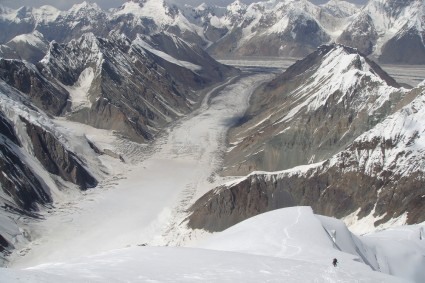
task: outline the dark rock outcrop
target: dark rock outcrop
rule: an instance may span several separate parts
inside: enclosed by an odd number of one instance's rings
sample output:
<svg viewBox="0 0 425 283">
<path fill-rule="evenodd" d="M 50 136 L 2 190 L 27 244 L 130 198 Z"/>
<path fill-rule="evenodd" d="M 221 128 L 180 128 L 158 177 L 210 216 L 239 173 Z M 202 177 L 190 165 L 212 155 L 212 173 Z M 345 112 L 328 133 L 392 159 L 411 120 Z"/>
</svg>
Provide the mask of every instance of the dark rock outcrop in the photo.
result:
<svg viewBox="0 0 425 283">
<path fill-rule="evenodd" d="M 25 212 L 38 211 L 38 205 L 42 205 L 50 203 L 52 200 L 48 190 L 38 176 L 37 176 L 29 165 L 25 163 L 23 156 L 26 154 L 21 149 L 19 140 L 10 121 L 0 112 L 0 140 L 1 144 L 0 151 L 0 170 L 3 174 L 0 174 L 0 184 L 3 191 L 13 202 L 9 205 L 11 209 L 16 209 Z"/>
<path fill-rule="evenodd" d="M 28 63 L 25 63 L 19 60 L 8 60 L 0 58 L 0 78 L 9 85 L 28 95 L 29 99 L 37 106 L 48 113 L 55 115 L 59 115 L 64 112 L 68 102 L 68 97 L 69 95 L 67 91 L 61 87 L 50 82 L 39 72 L 35 66 Z"/>
<path fill-rule="evenodd" d="M 26 128 L 34 149 L 34 155 L 48 172 L 59 176 L 65 180 L 73 183 L 79 186 L 83 189 L 91 188 L 97 186 L 97 181 L 87 170 L 82 164 L 82 161 L 73 153 L 65 148 L 63 144 L 58 141 L 52 134 L 38 126 L 30 123 L 21 116 L 21 120 L 26 124 Z"/>
<path fill-rule="evenodd" d="M 403 31 L 385 43 L 382 48 L 381 54 L 379 57 L 379 62 L 390 64 L 425 64 L 425 48 L 424 44 L 423 39 L 424 34 L 420 32 L 413 28 L 406 31 Z"/>
<path fill-rule="evenodd" d="M 424 141 L 423 119 L 425 102 L 424 89 L 415 89 L 413 94 L 416 98 L 407 105 L 385 119 L 370 130 L 360 136 L 343 150 L 329 159 L 319 163 L 297 167 L 285 171 L 273 173 L 254 173 L 227 186 L 223 186 L 212 190 L 202 197 L 190 208 L 191 214 L 188 219 L 188 225 L 193 228 L 204 229 L 211 231 L 220 231 L 254 215 L 274 209 L 294 205 L 311 206 L 315 213 L 340 218 L 351 216 L 360 220 L 366 216 L 374 217 L 376 226 L 400 218 L 408 224 L 415 224 L 425 221 L 425 157 L 422 145 Z M 255 199 L 255 206 L 248 200 Z"/>
<path fill-rule="evenodd" d="M 211 232 L 222 231 L 248 218 L 256 215 L 265 212 L 280 208 L 292 206 L 297 204 L 289 192 L 278 187 L 272 182 L 254 176 L 248 178 L 228 188 L 219 188 L 206 194 L 199 199 L 189 210 L 193 212 L 188 219 L 188 224 L 191 229 L 204 229 Z"/>
</svg>

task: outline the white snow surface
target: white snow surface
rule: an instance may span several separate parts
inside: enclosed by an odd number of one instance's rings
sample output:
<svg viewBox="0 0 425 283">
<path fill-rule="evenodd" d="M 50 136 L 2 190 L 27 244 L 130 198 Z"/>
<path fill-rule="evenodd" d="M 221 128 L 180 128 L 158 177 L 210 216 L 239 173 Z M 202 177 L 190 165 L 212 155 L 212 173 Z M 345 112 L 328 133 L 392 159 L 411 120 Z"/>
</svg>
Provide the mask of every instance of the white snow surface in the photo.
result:
<svg viewBox="0 0 425 283">
<path fill-rule="evenodd" d="M 211 237 L 196 247 L 172 247 L 134 246 L 52 263 L 46 263 L 22 270 L 14 269 L 0 269 L 0 276 L 8 282 L 112 282 L 283 282 L 410 282 L 403 279 L 375 271 L 363 262 L 373 257 L 377 248 L 379 256 L 374 263 L 379 268 L 391 265 L 410 266 L 417 271 L 421 266 L 425 247 L 417 232 L 423 231 L 423 226 L 400 228 L 380 234 L 358 238 L 350 233 L 342 222 L 338 220 L 313 214 L 310 207 L 293 207 L 270 212 L 253 217 Z M 418 277 L 407 278 L 412 280 L 423 279 L 423 274 L 419 270 Z M 338 258 L 338 266 L 334 267 L 331 263 L 333 258 Z"/>
<path fill-rule="evenodd" d="M 26 43 L 32 46 L 41 48 L 46 49 L 48 48 L 48 42 L 44 40 L 44 36 L 39 32 L 38 31 L 34 31 L 31 33 L 18 35 L 8 42 L 13 42 L 17 43 L 22 42 Z"/>
<path fill-rule="evenodd" d="M 91 103 L 89 99 L 89 91 L 93 81 L 95 77 L 95 73 L 93 68 L 89 67 L 82 71 L 76 83 L 72 86 L 67 86 L 62 84 L 62 86 L 69 92 L 72 105 L 71 106 L 72 112 L 82 108 L 91 108 Z"/>
<path fill-rule="evenodd" d="M 194 72 L 201 70 L 203 68 L 200 66 L 187 61 L 179 60 L 164 52 L 156 49 L 154 48 L 149 44 L 138 36 L 133 42 L 133 44 L 135 44 L 155 55 L 171 63 L 188 69 Z"/>
</svg>

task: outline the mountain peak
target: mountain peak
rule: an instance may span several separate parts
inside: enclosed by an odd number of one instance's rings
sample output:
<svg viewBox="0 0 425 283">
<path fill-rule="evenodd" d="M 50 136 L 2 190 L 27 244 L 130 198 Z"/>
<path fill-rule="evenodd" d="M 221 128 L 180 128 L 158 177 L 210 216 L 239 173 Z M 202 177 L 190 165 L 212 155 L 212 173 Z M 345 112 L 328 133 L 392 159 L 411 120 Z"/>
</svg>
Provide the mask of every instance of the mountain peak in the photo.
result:
<svg viewBox="0 0 425 283">
<path fill-rule="evenodd" d="M 91 11 L 97 11 L 95 12 L 102 11 L 102 10 L 98 5 L 97 3 L 93 3 L 85 1 L 79 4 L 74 4 L 70 9 L 67 13 L 74 14 L 82 13 L 86 12 Z"/>
</svg>

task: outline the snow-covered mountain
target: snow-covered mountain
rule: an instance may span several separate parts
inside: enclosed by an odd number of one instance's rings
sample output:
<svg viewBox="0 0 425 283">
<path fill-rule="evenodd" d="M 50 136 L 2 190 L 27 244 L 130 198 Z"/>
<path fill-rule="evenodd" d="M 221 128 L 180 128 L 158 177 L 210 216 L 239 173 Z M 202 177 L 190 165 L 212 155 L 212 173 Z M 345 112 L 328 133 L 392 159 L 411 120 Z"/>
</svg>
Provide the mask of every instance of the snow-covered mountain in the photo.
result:
<svg viewBox="0 0 425 283">
<path fill-rule="evenodd" d="M 374 271 L 380 271 L 419 282 L 423 279 L 423 227 L 415 224 L 425 221 L 424 196 L 423 116 L 425 88 L 423 84 L 411 90 L 404 89 L 378 66 L 358 51 L 404 62 L 412 55 L 420 57 L 421 2 L 372 1 L 362 9 L 343 1 L 334 1 L 318 6 L 307 1 L 273 0 L 245 5 L 238 0 L 227 7 L 181 5 L 179 1 L 133 0 L 107 12 L 85 1 L 66 12 L 51 7 L 11 9 L 0 7 L 0 114 L 0 262 L 12 252 L 11 264 L 55 262 L 24 271 L 0 269 L 0 277 L 9 280 L 64 280 L 72 272 L 72 280 L 115 278 L 116 272 L 130 266 L 117 280 L 180 280 L 251 281 L 315 278 L 390 282 L 398 279 Z M 216 62 L 205 50 L 217 56 L 300 56 L 315 51 L 280 75 L 242 72 Z M 361 239 L 351 234 L 341 222 L 312 214 L 316 213 L 341 218 L 354 230 L 365 232 L 401 224 L 413 224 L 401 230 L 402 238 L 389 232 L 374 239 Z M 195 244 L 197 236 L 209 238 L 206 243 L 197 245 L 205 250 L 144 248 L 135 245 Z M 243 220 L 269 210 L 296 205 L 309 205 L 312 209 L 300 207 L 263 215 L 232 227 Z M 341 273 L 329 264 L 334 256 L 341 260 Z M 354 42 L 358 49 L 339 44 L 321 45 L 333 41 Z M 411 54 L 403 55 L 400 43 L 415 47 Z M 139 264 L 152 267 L 149 271 L 134 271 Z M 238 178 L 218 176 L 224 174 L 250 175 Z M 251 235 L 246 242 L 231 235 Z M 386 236 L 397 239 L 387 245 L 382 242 Z M 106 256 L 114 266 L 105 272 Z M 168 262 L 172 272 L 163 272 L 164 262 Z M 309 241 L 309 232 L 317 236 L 316 242 Z M 183 256 L 188 262 L 173 260 L 178 255 Z M 232 146 L 224 153 L 226 140 Z M 227 259 L 217 268 L 217 259 Z M 225 134 L 230 126 L 234 126 L 227 138 Z M 230 228 L 222 234 L 208 234 Z M 90 257 L 69 259 L 83 254 Z M 201 263 L 197 257 L 205 259 L 208 265 Z M 229 265 L 235 273 L 228 276 Z M 223 158 L 226 167 L 220 171 Z M 269 238 L 258 243 L 265 234 Z M 200 275 L 195 269 L 206 271 Z"/>
<path fill-rule="evenodd" d="M 100 37 L 107 37 L 110 31 L 118 31 L 133 40 L 139 34 L 151 35 L 160 32 L 166 31 L 174 34 L 188 42 L 195 43 L 208 49 L 211 54 L 218 57 L 241 56 L 279 56 L 304 57 L 320 45 L 335 42 L 357 48 L 363 53 L 374 57 L 385 63 L 399 63 L 416 64 L 425 62 L 425 48 L 422 41 L 424 5 L 422 1 L 371 1 L 361 8 L 345 1 L 331 1 L 318 6 L 308 1 L 280 0 L 261 1 L 247 5 L 237 0 L 225 8 L 203 4 L 197 7 L 193 7 L 169 0 L 126 1 L 121 7 L 105 11 L 95 4 L 85 2 L 74 5 L 69 11 L 59 11 L 49 5 L 38 8 L 23 7 L 16 10 L 3 7 L 0 12 L 0 26 L 4 32 L 0 37 L 0 43 L 5 43 L 20 35 L 31 33 L 36 30 L 42 34 L 46 40 L 64 43 L 79 37 L 84 33 L 91 32 Z M 406 52 L 407 45 L 410 51 Z M 7 52 L 2 53 L 12 55 Z"/>
<path fill-rule="evenodd" d="M 248 119 L 233 131 L 235 147 L 240 149 L 231 148 L 228 159 L 239 158 L 239 163 L 227 170 L 233 172 L 258 171 L 212 190 L 199 199 L 191 209 L 192 214 L 189 218 L 189 227 L 219 231 L 256 214 L 282 207 L 301 205 L 311 206 L 316 213 L 342 218 L 354 229 L 364 232 L 397 224 L 411 224 L 424 222 L 424 154 L 422 138 L 425 131 L 422 123 L 424 95 L 423 84 L 412 90 L 399 89 L 392 79 L 376 66 L 352 49 L 338 45 L 321 47 L 314 53 L 290 67 L 284 74 L 258 90 L 254 97 Z M 275 171 L 280 168 L 286 168 L 301 165 L 279 172 L 261 172 L 260 170 Z"/>
<path fill-rule="evenodd" d="M 344 15 L 354 12 L 342 6 L 338 7 L 346 12 L 339 13 L 328 7 L 324 8 L 315 5 L 308 1 L 289 1 L 271 1 L 254 3 L 247 6 L 237 1 L 227 7 L 228 11 L 220 20 L 228 29 L 229 31 L 225 36 L 210 46 L 209 51 L 213 54 L 219 56 L 282 56 L 301 57 L 306 55 L 312 51 L 318 46 L 331 40 L 330 31 L 328 33 L 327 29 L 334 29 L 335 26 L 339 26 L 343 21 L 340 15 Z"/>
<path fill-rule="evenodd" d="M 127 1 L 120 7 L 107 11 L 103 11 L 97 4 L 84 1 L 80 4 L 75 4 L 67 11 L 60 11 L 50 6 L 43 6 L 39 8 L 23 7 L 16 10 L 5 8 L 0 9 L 0 26 L 4 32 L 0 37 L 0 42 L 4 43 L 19 35 L 29 33 L 36 30 L 43 34 L 46 39 L 50 41 L 54 40 L 58 42 L 64 43 L 90 32 L 97 36 L 106 37 L 112 31 L 116 31 L 125 34 L 133 40 L 138 34 L 148 35 L 166 31 L 175 34 L 184 39 L 188 40 L 193 43 L 205 44 L 205 40 L 202 32 L 202 28 L 188 21 L 175 5 L 168 5 L 165 1 L 149 0 L 139 1 Z"/>
<path fill-rule="evenodd" d="M 232 175 L 242 175 L 257 170 L 275 171 L 324 160 L 342 150 L 356 138 L 371 128 L 402 105 L 408 103 L 411 97 L 405 95 L 406 91 L 400 88 L 396 82 L 377 65 L 360 54 L 355 49 L 335 44 L 322 46 L 304 59 L 297 62 L 286 70 L 283 74 L 258 89 L 253 95 L 250 106 L 243 123 L 231 130 L 228 140 L 232 147 L 226 155 L 224 173 Z"/>
<path fill-rule="evenodd" d="M 49 43 L 39 31 L 35 31 L 29 34 L 22 34 L 15 37 L 0 48 L 0 53 L 1 57 L 5 58 L 16 59 L 20 59 L 35 63 L 41 60 L 45 55 L 49 47 Z"/>
<path fill-rule="evenodd" d="M 51 79 L 56 80 L 69 91 L 71 100 L 71 119 L 100 128 L 115 130 L 135 140 L 150 140 L 157 131 L 166 124 L 187 113 L 193 109 L 199 101 L 199 96 L 193 92 L 214 83 L 222 80 L 234 70 L 219 64 L 201 49 L 190 45 L 170 34 L 161 34 L 151 37 L 143 38 L 139 36 L 133 41 L 123 35 L 112 33 L 108 39 L 96 37 L 91 32 L 78 39 L 72 40 L 67 44 L 52 43 L 49 52 L 39 65 L 41 72 Z"/>
<path fill-rule="evenodd" d="M 362 52 L 368 55 L 371 54 L 379 59 L 382 62 L 391 63 L 423 64 L 425 61 L 425 47 L 423 41 L 424 14 L 425 8 L 424 2 L 419 0 L 407 1 L 388 0 L 390 1 L 371 0 L 354 18 L 350 24 L 344 31 L 338 41 L 357 48 Z"/>
</svg>

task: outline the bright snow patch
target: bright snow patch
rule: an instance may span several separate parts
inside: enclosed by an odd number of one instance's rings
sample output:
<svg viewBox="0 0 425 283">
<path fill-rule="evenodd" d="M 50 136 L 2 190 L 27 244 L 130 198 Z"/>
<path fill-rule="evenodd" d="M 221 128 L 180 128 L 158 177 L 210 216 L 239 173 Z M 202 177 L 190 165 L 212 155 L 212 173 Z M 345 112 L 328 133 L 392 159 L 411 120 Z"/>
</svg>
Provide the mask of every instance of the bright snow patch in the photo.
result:
<svg viewBox="0 0 425 283">
<path fill-rule="evenodd" d="M 93 68 L 89 67 L 81 73 L 76 83 L 72 86 L 61 85 L 69 92 L 72 105 L 72 111 L 78 110 L 82 108 L 91 108 L 91 103 L 89 99 L 89 90 L 93 81 L 95 75 Z"/>
<path fill-rule="evenodd" d="M 166 53 L 156 49 L 151 46 L 146 42 L 144 41 L 139 37 L 137 37 L 134 41 L 133 43 L 138 45 L 144 49 L 157 56 L 171 63 L 188 69 L 194 72 L 201 70 L 202 68 L 201 66 L 191 63 L 191 62 L 179 60 L 173 57 Z"/>
</svg>

